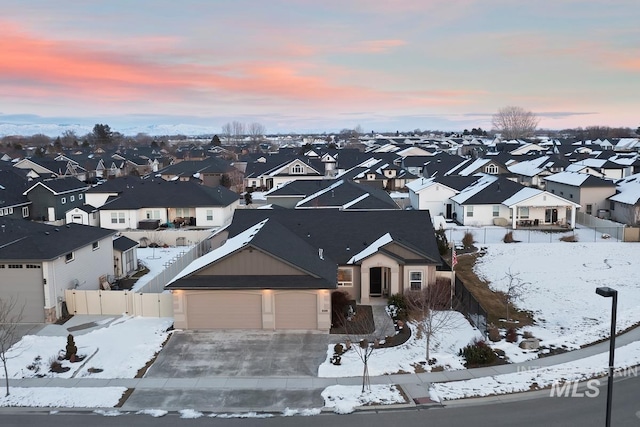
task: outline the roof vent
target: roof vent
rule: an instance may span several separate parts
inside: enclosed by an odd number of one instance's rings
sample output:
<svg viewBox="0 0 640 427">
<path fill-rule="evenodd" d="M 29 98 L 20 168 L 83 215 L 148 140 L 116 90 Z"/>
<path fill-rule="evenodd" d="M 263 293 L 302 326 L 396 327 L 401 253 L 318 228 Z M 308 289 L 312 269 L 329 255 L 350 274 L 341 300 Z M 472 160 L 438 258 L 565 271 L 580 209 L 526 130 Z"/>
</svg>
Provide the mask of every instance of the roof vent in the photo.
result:
<svg viewBox="0 0 640 427">
<path fill-rule="evenodd" d="M 58 232 L 61 231 L 57 228 L 55 228 L 54 231 Z"/>
</svg>

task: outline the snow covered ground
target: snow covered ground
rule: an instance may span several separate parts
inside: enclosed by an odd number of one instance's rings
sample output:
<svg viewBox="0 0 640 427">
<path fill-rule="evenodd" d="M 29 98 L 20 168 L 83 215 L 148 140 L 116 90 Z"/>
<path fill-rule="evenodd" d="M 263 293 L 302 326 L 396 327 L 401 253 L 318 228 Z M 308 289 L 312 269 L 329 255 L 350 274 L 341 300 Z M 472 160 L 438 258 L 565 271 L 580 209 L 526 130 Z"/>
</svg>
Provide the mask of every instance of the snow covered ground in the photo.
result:
<svg viewBox="0 0 640 427">
<path fill-rule="evenodd" d="M 137 248 L 138 259 L 149 269 L 148 273 L 138 279 L 132 287 L 132 291 L 137 291 L 158 275 L 165 269 L 165 265 L 171 260 L 176 257 L 180 257 L 184 253 L 191 249 L 191 247 L 175 247 L 143 248 Z"/>
<path fill-rule="evenodd" d="M 78 356 L 83 357 L 83 361 L 72 363 L 66 360 L 58 360 L 60 355 L 64 355 L 67 342 L 67 336 L 50 336 L 26 335 L 7 352 L 8 366 L 8 375 L 9 379 L 47 377 L 48 378 L 79 378 L 83 377 L 100 378 L 133 378 L 160 349 L 170 333 L 166 330 L 173 324 L 173 318 L 150 318 L 123 316 L 99 328 L 85 334 L 75 334 L 74 338 Z M 56 373 L 49 370 L 51 362 L 59 362 L 63 368 L 69 368 L 67 372 Z M 0 372 L 0 378 L 4 378 L 4 372 Z"/>
<path fill-rule="evenodd" d="M 357 407 L 373 405 L 388 405 L 402 403 L 406 403 L 406 400 L 394 385 L 371 385 L 369 390 L 362 393 L 362 386 L 352 386 L 335 385 L 327 387 L 323 390 L 322 395 L 325 401 L 325 407 L 332 409 L 335 413 L 342 414 L 347 414 L 353 412 Z"/>
<path fill-rule="evenodd" d="M 432 335 L 430 346 L 430 359 L 436 359 L 436 363 L 432 366 L 426 363 L 426 335 L 417 333 L 417 326 L 413 324 L 408 325 L 413 332 L 407 343 L 394 347 L 376 349 L 370 358 L 368 364 L 369 375 L 376 376 L 405 372 L 428 371 L 437 366 L 446 370 L 453 370 L 464 369 L 464 361 L 458 354 L 458 350 L 476 339 L 482 339 L 482 334 L 468 322 L 462 314 L 454 311 L 436 313 L 438 317 L 447 317 L 443 328 Z M 352 348 L 343 354 L 340 365 L 333 365 L 330 360 L 334 353 L 334 343 L 328 346 L 326 359 L 319 367 L 318 377 L 347 377 L 360 375 L 363 369 L 363 364 L 356 350 Z M 436 324 L 437 320 L 431 324 Z"/>
</svg>

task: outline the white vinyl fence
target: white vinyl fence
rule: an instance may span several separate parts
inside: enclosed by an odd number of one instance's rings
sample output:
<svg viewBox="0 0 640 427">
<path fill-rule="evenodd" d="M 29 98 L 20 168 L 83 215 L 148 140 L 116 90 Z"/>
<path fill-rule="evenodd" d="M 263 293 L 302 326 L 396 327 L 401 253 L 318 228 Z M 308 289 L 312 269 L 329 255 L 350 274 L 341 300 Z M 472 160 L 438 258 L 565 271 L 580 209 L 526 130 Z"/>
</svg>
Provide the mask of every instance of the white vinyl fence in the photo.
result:
<svg viewBox="0 0 640 427">
<path fill-rule="evenodd" d="M 161 293 L 165 291 L 165 285 L 188 265 L 194 260 L 201 256 L 209 250 L 209 242 L 205 240 L 195 245 L 188 250 L 176 256 L 165 263 L 161 272 L 151 279 L 145 285 L 140 287 L 136 292 L 147 293 Z"/>
<path fill-rule="evenodd" d="M 169 293 L 149 293 L 145 294 L 137 292 L 117 290 L 73 290 L 65 290 L 65 295 L 67 307 L 69 314 L 76 315 L 119 315 L 126 314 L 134 316 L 151 317 L 173 317 L 173 306 L 172 295 Z"/>
</svg>

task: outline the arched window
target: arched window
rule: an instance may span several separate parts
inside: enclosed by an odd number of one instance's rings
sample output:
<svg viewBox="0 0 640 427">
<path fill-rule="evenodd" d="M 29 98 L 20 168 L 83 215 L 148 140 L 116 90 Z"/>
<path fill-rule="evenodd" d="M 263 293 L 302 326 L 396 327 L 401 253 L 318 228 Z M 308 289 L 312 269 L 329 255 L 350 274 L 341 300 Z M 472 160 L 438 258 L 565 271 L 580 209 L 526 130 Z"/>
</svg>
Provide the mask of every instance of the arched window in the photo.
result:
<svg viewBox="0 0 640 427">
<path fill-rule="evenodd" d="M 296 164 L 292 167 L 291 172 L 293 174 L 303 174 L 304 172 L 302 165 L 298 164 Z"/>
</svg>

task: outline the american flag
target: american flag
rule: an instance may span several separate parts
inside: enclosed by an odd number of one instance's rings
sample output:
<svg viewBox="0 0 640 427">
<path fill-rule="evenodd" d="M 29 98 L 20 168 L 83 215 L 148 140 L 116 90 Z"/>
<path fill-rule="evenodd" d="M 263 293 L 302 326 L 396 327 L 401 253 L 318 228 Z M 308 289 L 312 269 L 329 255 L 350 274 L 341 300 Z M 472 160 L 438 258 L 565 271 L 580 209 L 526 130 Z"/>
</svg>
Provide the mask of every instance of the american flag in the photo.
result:
<svg viewBox="0 0 640 427">
<path fill-rule="evenodd" d="M 455 267 L 458 262 L 456 250 L 455 246 L 455 242 L 452 246 L 452 254 L 451 261 L 452 259 L 451 265 L 452 269 Z"/>
</svg>

